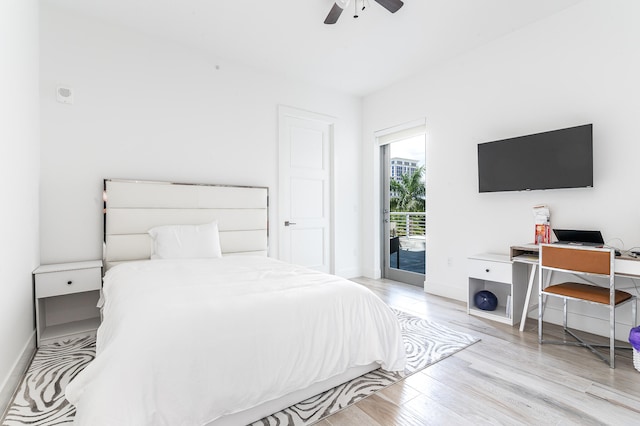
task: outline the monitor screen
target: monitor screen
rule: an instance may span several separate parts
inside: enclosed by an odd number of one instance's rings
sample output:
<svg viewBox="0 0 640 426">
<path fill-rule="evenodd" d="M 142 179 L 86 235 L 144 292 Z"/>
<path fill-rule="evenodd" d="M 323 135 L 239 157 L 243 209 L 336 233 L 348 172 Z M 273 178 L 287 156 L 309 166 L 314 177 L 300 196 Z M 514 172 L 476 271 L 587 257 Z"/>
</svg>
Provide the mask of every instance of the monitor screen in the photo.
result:
<svg viewBox="0 0 640 426">
<path fill-rule="evenodd" d="M 480 192 L 514 191 L 548 189 L 593 187 L 593 157 L 592 124 L 580 126 L 478 144 L 478 175 Z"/>
</svg>

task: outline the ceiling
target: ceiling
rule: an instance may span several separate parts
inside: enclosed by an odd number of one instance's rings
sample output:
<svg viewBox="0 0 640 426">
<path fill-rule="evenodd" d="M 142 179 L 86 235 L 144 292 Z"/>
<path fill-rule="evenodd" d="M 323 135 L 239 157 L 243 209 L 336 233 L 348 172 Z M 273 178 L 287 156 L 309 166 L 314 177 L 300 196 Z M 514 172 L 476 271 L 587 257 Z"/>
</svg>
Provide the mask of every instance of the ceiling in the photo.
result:
<svg viewBox="0 0 640 426">
<path fill-rule="evenodd" d="M 144 34 L 165 38 L 204 50 L 224 66 L 225 60 L 358 96 L 364 96 L 502 36 L 574 5 L 583 0 L 404 0 L 405 5 L 393 15 L 372 0 L 357 20 L 353 18 L 353 2 L 335 25 L 324 25 L 323 21 L 333 4 L 331 0 L 121 0 L 47 0 L 47 4 L 78 14 L 92 16 L 111 24 L 133 29 Z"/>
</svg>

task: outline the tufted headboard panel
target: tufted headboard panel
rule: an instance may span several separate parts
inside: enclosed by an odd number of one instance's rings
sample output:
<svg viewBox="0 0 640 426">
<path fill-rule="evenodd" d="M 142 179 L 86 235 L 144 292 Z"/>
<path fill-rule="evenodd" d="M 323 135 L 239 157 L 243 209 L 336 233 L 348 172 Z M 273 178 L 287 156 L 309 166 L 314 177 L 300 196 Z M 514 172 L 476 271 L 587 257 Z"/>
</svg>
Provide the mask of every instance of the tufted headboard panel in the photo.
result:
<svg viewBox="0 0 640 426">
<path fill-rule="evenodd" d="M 125 261 L 149 259 L 152 251 L 152 240 L 146 232 L 152 227 L 161 225 L 202 224 L 217 220 L 219 229 L 221 249 L 223 254 L 253 254 L 268 255 L 268 188 L 239 186 L 196 184 L 181 184 L 161 182 L 107 179 L 104 182 L 104 248 L 104 258 L 106 268 Z"/>
</svg>

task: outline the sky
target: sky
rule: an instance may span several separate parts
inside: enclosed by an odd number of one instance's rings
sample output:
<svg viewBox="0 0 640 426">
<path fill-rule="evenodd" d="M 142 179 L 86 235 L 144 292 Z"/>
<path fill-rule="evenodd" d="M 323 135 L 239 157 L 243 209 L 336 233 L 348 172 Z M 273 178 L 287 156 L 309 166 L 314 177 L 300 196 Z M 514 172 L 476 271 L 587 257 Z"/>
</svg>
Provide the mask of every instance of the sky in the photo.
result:
<svg viewBox="0 0 640 426">
<path fill-rule="evenodd" d="M 390 143 L 390 158 L 398 157 L 418 160 L 418 165 L 425 165 L 425 139 L 424 135 L 420 135 L 411 138 L 396 142 Z"/>
</svg>

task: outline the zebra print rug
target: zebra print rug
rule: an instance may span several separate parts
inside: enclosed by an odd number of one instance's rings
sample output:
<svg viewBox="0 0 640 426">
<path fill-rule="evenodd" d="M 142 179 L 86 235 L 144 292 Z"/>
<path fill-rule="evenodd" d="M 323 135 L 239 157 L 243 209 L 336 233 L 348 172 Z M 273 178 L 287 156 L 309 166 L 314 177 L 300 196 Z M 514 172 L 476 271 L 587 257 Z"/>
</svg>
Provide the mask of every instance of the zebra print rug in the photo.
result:
<svg viewBox="0 0 640 426">
<path fill-rule="evenodd" d="M 394 310 L 400 322 L 407 355 L 407 365 L 404 372 L 390 372 L 380 369 L 373 371 L 306 400 L 254 423 L 250 426 L 310 425 L 353 404 L 382 389 L 428 366 L 461 350 L 480 340 L 427 320 L 419 318 L 401 311 Z M 75 408 L 64 398 L 64 388 L 95 356 L 95 337 L 86 337 L 40 347 L 6 411 L 1 426 L 28 425 L 48 426 L 72 424 Z"/>
</svg>

